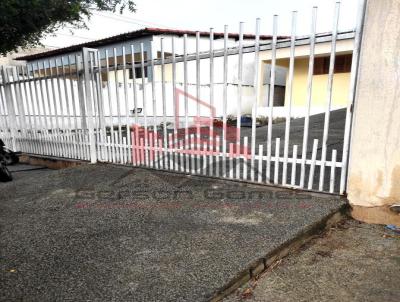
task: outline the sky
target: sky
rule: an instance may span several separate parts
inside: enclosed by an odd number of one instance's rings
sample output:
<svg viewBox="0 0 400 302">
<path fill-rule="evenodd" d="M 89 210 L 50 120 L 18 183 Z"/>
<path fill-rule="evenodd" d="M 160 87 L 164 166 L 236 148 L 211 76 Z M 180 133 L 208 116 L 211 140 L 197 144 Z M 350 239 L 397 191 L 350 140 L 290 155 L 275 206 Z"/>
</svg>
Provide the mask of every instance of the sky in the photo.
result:
<svg viewBox="0 0 400 302">
<path fill-rule="evenodd" d="M 228 25 L 229 32 L 238 32 L 239 22 L 245 22 L 244 29 L 246 33 L 255 33 L 255 18 L 261 18 L 260 28 L 261 34 L 272 34 L 273 15 L 278 14 L 278 34 L 286 35 L 290 34 L 292 10 L 297 10 L 297 35 L 305 35 L 310 32 L 312 7 L 318 5 L 317 24 L 317 32 L 326 32 L 332 30 L 335 0 L 203 0 L 199 1 L 185 0 L 136 0 L 137 13 L 125 12 L 123 14 L 95 11 L 92 17 L 87 23 L 89 29 L 74 30 L 70 27 L 61 29 L 53 36 L 47 37 L 41 41 L 47 48 L 57 48 L 86 42 L 140 29 L 146 27 L 154 27 L 208 31 L 212 26 L 216 32 L 223 32 L 224 25 Z M 340 7 L 339 30 L 352 30 L 355 26 L 358 8 L 360 0 L 342 0 Z"/>
</svg>

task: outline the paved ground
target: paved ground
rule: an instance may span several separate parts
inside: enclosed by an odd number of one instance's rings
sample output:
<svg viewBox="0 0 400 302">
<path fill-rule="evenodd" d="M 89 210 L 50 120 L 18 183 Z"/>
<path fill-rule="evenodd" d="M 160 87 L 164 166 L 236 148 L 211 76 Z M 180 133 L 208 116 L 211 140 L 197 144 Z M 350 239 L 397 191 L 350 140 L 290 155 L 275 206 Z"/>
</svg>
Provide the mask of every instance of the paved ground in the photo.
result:
<svg viewBox="0 0 400 302">
<path fill-rule="evenodd" d="M 383 226 L 360 223 L 354 220 L 349 220 L 330 231 L 322 237 L 316 238 L 301 250 L 278 263 L 274 269 L 267 272 L 257 280 L 253 280 L 223 302 L 254 301 L 343 301 L 375 301 L 395 302 L 400 301 L 400 235 L 384 229 Z"/>
<path fill-rule="evenodd" d="M 40 169 L 28 171 L 29 167 L 17 166 L 13 168 L 15 181 L 8 183 L 0 183 L 0 295 L 2 301 L 55 301 L 206 301 L 241 273 L 248 270 L 250 264 L 262 258 L 273 249 L 293 238 L 316 222 L 343 206 L 344 201 L 336 197 L 303 193 L 215 180 L 205 179 L 132 168 L 101 165 L 89 165 L 71 169 L 57 170 Z"/>
<path fill-rule="evenodd" d="M 342 157 L 345 121 L 346 113 L 346 109 L 338 109 L 330 112 L 326 159 L 330 161 L 332 157 L 332 150 L 337 150 L 337 162 L 341 161 Z M 322 155 L 322 147 L 325 113 L 310 116 L 309 125 L 307 149 L 307 158 L 311 160 L 312 154 L 313 140 L 318 139 L 317 159 L 320 159 Z M 291 158 L 294 144 L 298 146 L 298 158 L 302 157 L 302 150 L 304 130 L 304 118 L 298 118 L 291 121 L 290 130 L 290 137 L 288 153 Z M 275 155 L 275 146 L 276 138 L 280 137 L 280 155 L 283 156 L 284 152 L 285 126 L 285 121 L 272 125 L 272 154 Z M 265 156 L 267 153 L 267 138 L 268 126 L 263 126 L 256 129 L 256 145 L 262 144 Z M 318 189 L 320 168 L 316 165 L 313 180 L 313 189 Z M 340 168 L 336 168 L 336 173 L 334 191 L 339 193 L 340 179 Z M 324 190 L 329 191 L 329 182 L 330 168 L 326 168 L 324 180 Z M 241 137 L 248 136 L 250 143 L 251 133 L 251 128 L 242 128 Z M 296 184 L 299 185 L 300 181 L 300 164 L 298 164 L 296 171 Z M 279 170 L 279 182 L 282 183 L 282 177 L 283 165 L 281 162 Z M 306 170 L 306 184 L 308 180 L 309 168 L 307 165 Z M 291 165 L 288 165 L 288 175 L 291 176 Z M 271 166 L 271 176 L 274 172 L 274 163 Z M 263 174 L 267 173 L 263 170 Z"/>
</svg>

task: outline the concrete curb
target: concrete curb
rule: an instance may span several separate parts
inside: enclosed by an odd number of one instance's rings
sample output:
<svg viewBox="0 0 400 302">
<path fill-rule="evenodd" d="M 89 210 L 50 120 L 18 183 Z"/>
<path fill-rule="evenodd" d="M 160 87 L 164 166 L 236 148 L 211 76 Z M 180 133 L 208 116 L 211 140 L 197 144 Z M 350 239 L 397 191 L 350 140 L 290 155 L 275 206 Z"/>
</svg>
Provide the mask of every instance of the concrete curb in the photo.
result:
<svg viewBox="0 0 400 302">
<path fill-rule="evenodd" d="M 87 161 L 69 159 L 57 157 L 50 156 L 38 155 L 26 153 L 19 154 L 20 163 L 28 164 L 34 166 L 43 166 L 52 169 L 60 169 L 79 166 L 89 164 L 89 162 Z"/>
<path fill-rule="evenodd" d="M 331 213 L 322 219 L 302 231 L 294 238 L 286 242 L 279 247 L 269 253 L 264 257 L 255 261 L 249 265 L 248 269 L 239 273 L 231 282 L 222 287 L 215 294 L 209 301 L 214 302 L 220 301 L 224 298 L 249 281 L 254 277 L 262 273 L 270 267 L 275 262 L 289 255 L 292 251 L 297 250 L 312 239 L 314 235 L 323 232 L 344 219 L 348 217 L 349 205 L 345 203 L 338 211 Z"/>
</svg>

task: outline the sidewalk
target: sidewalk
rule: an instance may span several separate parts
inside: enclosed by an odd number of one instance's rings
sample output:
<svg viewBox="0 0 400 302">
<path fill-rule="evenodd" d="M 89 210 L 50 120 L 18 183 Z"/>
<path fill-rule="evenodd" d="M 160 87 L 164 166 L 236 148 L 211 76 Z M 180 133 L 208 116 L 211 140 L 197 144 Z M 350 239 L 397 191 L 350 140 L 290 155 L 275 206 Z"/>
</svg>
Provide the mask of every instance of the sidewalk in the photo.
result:
<svg viewBox="0 0 400 302">
<path fill-rule="evenodd" d="M 19 300 L 42 301 L 65 300 L 126 301 L 207 301 L 223 290 L 233 281 L 248 273 L 253 264 L 262 262 L 266 255 L 302 234 L 343 207 L 343 199 L 326 195 L 312 194 L 254 185 L 118 166 L 98 164 L 60 170 L 40 169 L 14 173 L 15 182 L 0 183 L 1 258 L 0 265 L 1 300 L 14 301 Z"/>
<path fill-rule="evenodd" d="M 369 301 L 374 302 L 378 301 L 393 302 L 400 301 L 400 235 L 386 229 L 382 226 L 361 223 L 354 220 L 349 220 L 333 229 L 322 236 L 316 238 L 301 250 L 277 263 L 274 269 L 264 273 L 258 280 L 254 280 L 244 286 L 223 302 L 252 301 L 274 301 L 278 302 L 289 301 Z"/>
</svg>

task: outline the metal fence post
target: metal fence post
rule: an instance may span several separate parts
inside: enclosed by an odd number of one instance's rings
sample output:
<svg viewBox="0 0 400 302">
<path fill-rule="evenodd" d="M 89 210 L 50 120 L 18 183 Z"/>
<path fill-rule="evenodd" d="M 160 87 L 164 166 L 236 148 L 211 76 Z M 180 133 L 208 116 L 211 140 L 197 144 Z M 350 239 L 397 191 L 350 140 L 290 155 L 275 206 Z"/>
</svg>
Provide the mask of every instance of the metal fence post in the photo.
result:
<svg viewBox="0 0 400 302">
<path fill-rule="evenodd" d="M 83 84 L 83 78 L 80 72 L 84 70 L 83 69 L 81 61 L 81 56 L 77 55 L 79 56 L 76 56 L 77 76 L 78 77 L 77 81 L 78 89 L 78 98 L 79 102 L 80 118 L 81 125 L 79 126 L 83 129 L 87 129 L 87 121 L 85 104 L 85 100 Z"/>
<path fill-rule="evenodd" d="M 91 163 L 93 164 L 97 162 L 96 142 L 96 138 L 94 130 L 95 122 L 94 124 L 93 107 L 93 99 L 92 92 L 95 93 L 91 88 L 90 75 L 90 64 L 95 63 L 90 58 L 90 52 L 94 50 L 87 48 L 82 48 L 83 56 L 84 73 L 85 91 L 85 96 L 87 115 L 87 123 L 89 134 L 90 158 Z"/>
<path fill-rule="evenodd" d="M 17 133 L 17 122 L 14 104 L 11 88 L 11 82 L 7 71 L 6 68 L 2 68 L 2 78 L 3 78 L 6 103 L 8 112 L 8 115 L 10 130 L 12 145 L 12 149 L 17 152 L 17 145 L 16 141 Z"/>
</svg>

